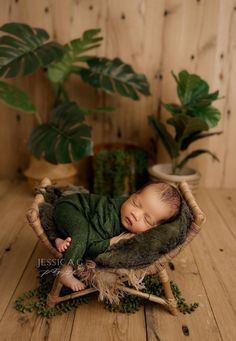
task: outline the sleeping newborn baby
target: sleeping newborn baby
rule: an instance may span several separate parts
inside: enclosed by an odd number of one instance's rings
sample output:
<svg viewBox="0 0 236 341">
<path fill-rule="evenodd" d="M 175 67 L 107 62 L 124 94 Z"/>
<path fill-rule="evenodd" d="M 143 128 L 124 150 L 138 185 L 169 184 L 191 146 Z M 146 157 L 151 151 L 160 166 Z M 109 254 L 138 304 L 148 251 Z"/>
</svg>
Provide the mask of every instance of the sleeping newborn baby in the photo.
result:
<svg viewBox="0 0 236 341">
<path fill-rule="evenodd" d="M 114 199 L 94 194 L 84 193 L 79 193 L 68 195 L 59 199 L 54 210 L 54 222 L 59 236 L 54 241 L 57 250 L 64 253 L 64 264 L 60 270 L 59 277 L 62 284 L 70 288 L 74 291 L 78 291 L 85 288 L 85 284 L 73 276 L 73 271 L 81 260 L 83 256 L 88 256 L 94 258 L 99 254 L 103 252 L 109 247 L 111 238 L 125 232 L 130 232 L 134 234 L 141 233 L 166 222 L 170 222 L 178 216 L 181 205 L 181 197 L 177 189 L 173 186 L 166 183 L 161 182 L 157 183 L 152 183 L 147 185 L 129 197 L 120 197 Z"/>
</svg>

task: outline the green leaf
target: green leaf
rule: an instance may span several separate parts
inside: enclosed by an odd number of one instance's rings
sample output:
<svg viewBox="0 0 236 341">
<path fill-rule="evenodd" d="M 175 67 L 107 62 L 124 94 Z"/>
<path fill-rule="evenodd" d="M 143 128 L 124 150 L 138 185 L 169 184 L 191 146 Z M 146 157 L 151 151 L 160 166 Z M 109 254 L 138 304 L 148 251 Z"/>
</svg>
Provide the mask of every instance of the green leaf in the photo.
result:
<svg viewBox="0 0 236 341">
<path fill-rule="evenodd" d="M 178 144 L 173 138 L 167 130 L 165 126 L 165 125 L 160 122 L 153 116 L 149 116 L 148 119 L 150 124 L 152 125 L 156 132 L 158 136 L 160 136 L 161 139 L 171 159 L 173 159 L 179 156 L 179 148 Z"/>
<path fill-rule="evenodd" d="M 207 153 L 211 155 L 213 159 L 219 162 L 219 160 L 217 156 L 208 150 L 204 149 L 199 149 L 197 150 L 196 150 L 187 155 L 184 159 L 177 164 L 176 168 L 180 168 L 181 169 L 186 163 L 188 161 L 192 158 L 194 158 L 202 154 Z"/>
<path fill-rule="evenodd" d="M 188 116 L 183 114 L 180 114 L 175 116 L 168 119 L 167 122 L 175 127 L 176 133 L 175 139 L 180 146 L 183 140 L 190 137 L 195 133 L 201 131 L 208 130 L 208 125 L 201 118 L 191 117 Z"/>
<path fill-rule="evenodd" d="M 197 140 L 208 137 L 216 135 L 218 135 L 222 134 L 222 131 L 218 132 L 206 133 L 197 132 L 188 137 L 184 139 L 183 140 L 181 146 L 181 150 L 186 150 L 191 143 Z"/>
<path fill-rule="evenodd" d="M 178 77 L 172 72 L 172 74 L 175 79 L 177 83 L 177 92 L 182 105 L 184 106 L 186 110 L 190 110 L 193 111 L 198 108 L 202 107 L 206 107 L 210 105 L 214 100 L 218 99 L 219 91 L 214 92 L 209 94 L 209 87 L 208 83 L 199 76 L 195 74 L 189 74 L 185 69 L 179 73 Z"/>
<path fill-rule="evenodd" d="M 178 104 L 173 104 L 169 103 L 169 104 L 162 103 L 163 106 L 174 116 L 182 113 L 181 106 L 177 105 Z"/>
<path fill-rule="evenodd" d="M 189 109 L 194 110 L 198 108 L 210 106 L 213 101 L 219 99 L 218 96 L 219 96 L 219 92 L 218 90 L 213 93 L 209 94 L 208 94 L 201 98 L 197 98 L 194 100 L 192 100 L 188 107 Z"/>
<path fill-rule="evenodd" d="M 90 56 L 80 55 L 90 50 L 100 46 L 100 41 L 104 39 L 99 36 L 101 29 L 92 29 L 84 32 L 82 38 L 75 39 L 70 42 L 64 46 L 64 57 L 59 62 L 51 64 L 48 68 L 47 73 L 49 80 L 53 83 L 63 83 L 68 77 L 71 73 L 79 72 L 77 71 L 81 69 L 75 64 L 78 62 L 86 62 L 94 56 Z"/>
<path fill-rule="evenodd" d="M 89 68 L 80 68 L 78 71 L 84 81 L 96 88 L 101 89 L 108 93 L 113 95 L 116 92 L 122 96 L 131 98 L 135 100 L 139 100 L 139 93 L 146 95 L 150 95 L 149 86 L 148 82 L 146 78 L 143 74 L 138 74 L 134 71 L 130 65 L 126 64 L 118 58 L 111 60 L 104 58 L 95 57 L 87 61 Z"/>
<path fill-rule="evenodd" d="M 16 86 L 14 85 L 3 82 L 0 82 L 0 100 L 10 107 L 29 113 L 33 113 L 37 112 L 36 108 L 35 107 L 32 103 L 28 95 Z"/>
<path fill-rule="evenodd" d="M 33 28 L 28 25 L 19 23 L 8 23 L 0 27 L 0 30 L 8 34 L 0 37 L 0 76 L 7 78 L 15 77 L 20 73 L 27 75 L 36 71 L 39 67 L 47 65 L 62 58 L 63 54 L 63 48 L 58 43 L 52 42 L 47 42 L 49 38 L 48 34 L 45 30 L 37 28 Z"/>
<path fill-rule="evenodd" d="M 188 105 L 191 101 L 198 99 L 204 96 L 208 95 L 209 88 L 208 84 L 197 75 L 195 74 L 190 74 L 185 70 L 184 70 L 179 73 L 179 79 L 178 77 L 174 75 L 175 79 L 177 82 L 177 92 L 181 102 L 184 106 Z"/>
<path fill-rule="evenodd" d="M 68 163 L 82 159 L 92 153 L 91 132 L 91 128 L 86 124 L 84 115 L 75 102 L 67 102 L 62 104 L 53 110 L 50 116 L 51 118 L 47 124 L 43 124 L 35 128 L 32 133 L 30 139 L 30 143 L 31 149 L 36 158 L 44 157 L 49 162 L 54 164 L 63 163 Z"/>
<path fill-rule="evenodd" d="M 196 109 L 193 113 L 192 111 L 191 116 L 198 117 L 205 121 L 209 128 L 214 128 L 217 124 L 221 117 L 221 113 L 220 112 L 217 108 L 211 107 L 203 107 L 205 108 Z"/>
</svg>

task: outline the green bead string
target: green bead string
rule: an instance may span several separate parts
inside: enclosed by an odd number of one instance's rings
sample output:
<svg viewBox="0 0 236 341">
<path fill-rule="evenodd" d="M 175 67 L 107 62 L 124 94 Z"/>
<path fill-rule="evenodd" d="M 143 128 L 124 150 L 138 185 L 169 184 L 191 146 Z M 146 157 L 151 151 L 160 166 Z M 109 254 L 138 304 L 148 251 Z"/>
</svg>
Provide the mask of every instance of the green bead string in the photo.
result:
<svg viewBox="0 0 236 341">
<path fill-rule="evenodd" d="M 138 297 L 125 293 L 123 297 L 120 300 L 120 305 L 112 304 L 105 300 L 105 308 L 113 312 L 130 313 L 134 313 L 139 310 L 141 306 L 145 304 L 147 301 L 146 299 Z M 164 291 L 162 284 L 159 279 L 159 277 L 156 273 L 155 275 L 146 275 L 143 281 L 145 285 L 145 289 L 141 290 L 142 292 L 155 295 L 159 297 L 165 298 Z M 184 314 L 190 314 L 197 308 L 199 304 L 195 302 L 196 303 L 187 304 L 182 296 L 182 294 L 177 285 L 177 284 L 172 281 L 170 281 L 171 288 L 174 296 L 177 302 L 177 307 L 180 312 Z M 126 282 L 126 286 L 130 288 L 134 288 L 127 283 Z"/>
<path fill-rule="evenodd" d="M 88 303 L 95 293 L 93 293 L 56 304 L 54 308 L 48 308 L 46 303 L 47 295 L 50 291 L 52 287 L 54 278 L 51 274 L 46 276 L 39 277 L 39 287 L 35 289 L 27 291 L 18 297 L 15 302 L 15 308 L 22 313 L 36 311 L 37 314 L 48 318 L 68 312 L 77 307 L 83 303 Z M 112 312 L 130 313 L 134 313 L 140 309 L 147 301 L 146 299 L 125 293 L 123 297 L 120 300 L 120 304 L 111 304 L 105 299 L 104 304 L 105 308 Z M 145 288 L 141 291 L 151 294 L 164 298 L 164 292 L 163 287 L 159 279 L 158 275 L 146 275 L 143 281 Z M 180 312 L 184 314 L 193 312 L 198 307 L 198 303 L 188 304 L 185 301 L 176 283 L 170 280 L 170 283 L 174 296 L 177 301 L 177 306 Z M 61 295 L 65 295 L 71 293 L 71 289 L 63 288 Z M 125 282 L 127 287 L 132 288 L 134 287 Z"/>
</svg>

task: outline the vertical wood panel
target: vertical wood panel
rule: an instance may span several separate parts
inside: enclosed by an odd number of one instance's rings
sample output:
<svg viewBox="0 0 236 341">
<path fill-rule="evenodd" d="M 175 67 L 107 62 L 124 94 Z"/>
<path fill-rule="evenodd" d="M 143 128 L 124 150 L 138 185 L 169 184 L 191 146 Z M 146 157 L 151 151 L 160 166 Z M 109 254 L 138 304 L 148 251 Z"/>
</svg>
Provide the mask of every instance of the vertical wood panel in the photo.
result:
<svg viewBox="0 0 236 341">
<path fill-rule="evenodd" d="M 149 140 L 152 133 L 151 129 L 148 125 L 147 116 L 157 109 L 157 100 L 159 91 L 156 77 L 159 70 L 160 56 L 160 45 L 162 38 L 162 33 L 164 2 L 151 0 L 121 1 L 109 0 L 108 10 L 106 55 L 113 59 L 117 55 L 126 62 L 131 64 L 137 71 L 146 75 L 150 83 L 152 96 L 146 97 L 142 97 L 140 101 L 134 101 L 125 98 L 106 96 L 106 103 L 117 107 L 119 111 L 115 114 L 107 114 L 104 121 L 104 138 L 108 141 L 116 141 L 121 139 L 138 143 L 144 146 L 149 146 Z"/>
<path fill-rule="evenodd" d="M 219 51 L 221 47 L 221 52 L 217 55 L 219 67 L 216 72 L 215 79 L 219 83 L 218 87 L 222 89 L 221 92 L 226 98 L 218 103 L 223 114 L 224 112 L 220 127 L 224 134 L 217 139 L 211 140 L 212 141 L 214 149 L 221 152 L 220 156 L 221 162 L 217 169 L 217 178 L 220 178 L 220 186 L 231 187 L 236 187 L 236 164 L 234 154 L 235 154 L 236 140 L 235 132 L 236 126 L 236 121 L 234 113 L 236 106 L 235 88 L 236 84 L 235 78 L 236 72 L 236 39 L 235 35 L 236 25 L 236 3 L 232 0 L 228 0 L 228 6 L 224 6 L 221 1 L 220 15 L 221 17 L 220 22 L 222 23 L 219 28 L 219 32 L 218 36 L 222 39 L 219 42 Z M 215 175 L 215 168 L 213 169 L 209 163 L 206 175 L 209 179 L 210 184 L 215 184 L 211 176 L 213 171 Z"/>
<path fill-rule="evenodd" d="M 216 69 L 217 39 L 219 20 L 220 2 L 217 0 L 213 0 L 209 1 L 204 1 L 203 6 L 201 29 L 198 41 L 197 48 L 196 63 L 195 68 L 195 72 L 205 79 L 206 79 L 210 86 L 210 90 L 215 92 L 217 84 L 214 84 L 214 76 Z M 210 179 L 214 173 L 213 170 L 216 162 L 213 162 L 211 156 L 205 154 L 192 161 L 193 167 L 198 168 L 202 175 L 201 184 L 204 186 L 210 185 L 209 184 Z M 215 138 L 210 136 L 210 138 L 201 140 L 193 144 L 195 145 L 190 147 L 190 151 L 200 148 L 201 149 L 208 149 L 214 152 L 219 153 L 215 149 L 210 146 L 210 140 Z M 212 172 L 210 177 L 206 177 L 205 173 L 207 168 L 207 164 L 211 164 Z M 214 176 L 215 184 L 220 180 L 215 176 Z M 211 18 L 209 21 L 209 13 Z M 216 102 L 212 105 L 217 105 Z"/>
<path fill-rule="evenodd" d="M 106 114 L 94 114 L 88 117 L 88 122 L 92 125 L 94 143 L 121 141 L 122 140 L 135 142 L 150 150 L 151 146 L 150 140 L 155 134 L 148 124 L 147 116 L 154 113 L 163 121 L 170 115 L 160 105 L 160 99 L 165 102 L 175 102 L 177 98 L 175 91 L 175 82 L 170 73 L 171 69 L 176 73 L 185 68 L 190 72 L 195 72 L 208 81 L 211 91 L 218 89 L 224 98 L 213 104 L 222 111 L 222 119 L 215 131 L 224 130 L 224 134 L 196 142 L 190 149 L 206 148 L 217 154 L 221 162 L 213 162 L 210 156 L 204 155 L 191 161 L 188 165 L 199 170 L 202 174 L 201 185 L 209 187 L 228 186 L 236 186 L 236 163 L 234 159 L 234 148 L 236 144 L 234 112 L 236 108 L 234 91 L 236 70 L 235 47 L 236 4 L 234 0 L 134 0 L 130 1 L 102 0 L 37 0 L 33 2 L 29 0 L 0 0 L 0 25 L 10 21 L 22 22 L 47 29 L 51 37 L 63 43 L 80 36 L 85 29 L 101 27 L 104 40 L 99 48 L 95 51 L 97 55 L 113 58 L 118 57 L 131 64 L 137 71 L 146 75 L 150 83 L 152 96 L 146 97 L 137 102 L 117 96 L 104 95 L 84 84 L 75 76 L 67 86 L 72 96 L 82 106 L 91 108 L 103 105 L 112 105 L 117 107 L 117 112 Z M 0 142 L 6 152 L 0 153 L 0 177 L 14 178 L 27 166 L 29 159 L 27 143 L 29 135 L 35 123 L 33 116 L 18 112 L 0 104 Z M 25 77 L 10 81 L 19 85 L 30 94 L 43 117 L 47 114 L 52 105 L 52 92 L 42 70 L 29 78 Z M 157 162 L 168 162 L 168 157 L 159 140 Z"/>
</svg>

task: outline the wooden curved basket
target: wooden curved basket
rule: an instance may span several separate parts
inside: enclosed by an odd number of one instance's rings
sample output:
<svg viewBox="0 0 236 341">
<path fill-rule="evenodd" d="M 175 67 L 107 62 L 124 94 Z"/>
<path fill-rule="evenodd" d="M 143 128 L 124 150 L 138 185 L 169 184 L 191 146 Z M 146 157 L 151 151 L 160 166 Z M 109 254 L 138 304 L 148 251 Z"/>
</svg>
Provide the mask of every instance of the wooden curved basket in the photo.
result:
<svg viewBox="0 0 236 341">
<path fill-rule="evenodd" d="M 156 261 L 150 265 L 141 269 L 112 269 L 112 273 L 122 277 L 125 280 L 124 274 L 130 273 L 135 274 L 136 278 L 142 278 L 147 274 L 154 274 L 158 273 L 159 276 L 164 288 L 166 299 L 163 299 L 154 295 L 146 294 L 137 290 L 117 285 L 117 289 L 148 299 L 148 300 L 162 304 L 168 308 L 172 314 L 176 315 L 177 311 L 177 305 L 170 286 L 168 275 L 166 269 L 166 265 L 184 249 L 200 231 L 202 223 L 204 223 L 206 219 L 205 215 L 198 205 L 186 182 L 181 182 L 177 187 L 184 198 L 193 215 L 193 221 L 188 231 L 187 236 L 184 242 L 161 257 Z M 29 223 L 38 237 L 55 258 L 62 258 L 62 254 L 56 250 L 49 240 L 41 224 L 39 214 L 39 204 L 43 202 L 44 198 L 42 194 L 36 194 L 35 198 L 30 209 L 27 211 L 26 216 Z M 88 294 L 95 291 L 99 290 L 96 286 L 61 297 L 59 296 L 62 287 L 58 277 L 55 280 L 52 290 L 48 296 L 48 305 L 52 306 L 61 301 Z M 49 178 L 44 178 L 41 182 L 41 189 L 42 189 L 52 184 Z M 93 271 L 96 279 L 96 271 L 101 275 L 101 269 L 95 265 Z M 118 236 L 111 239 L 110 245 L 122 239 Z M 129 238 L 134 235 L 130 233 L 125 233 L 121 238 Z M 103 268 L 103 275 L 106 271 L 110 272 L 110 268 Z"/>
</svg>

